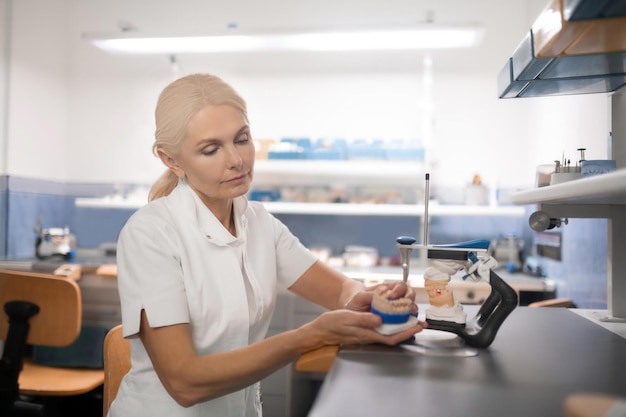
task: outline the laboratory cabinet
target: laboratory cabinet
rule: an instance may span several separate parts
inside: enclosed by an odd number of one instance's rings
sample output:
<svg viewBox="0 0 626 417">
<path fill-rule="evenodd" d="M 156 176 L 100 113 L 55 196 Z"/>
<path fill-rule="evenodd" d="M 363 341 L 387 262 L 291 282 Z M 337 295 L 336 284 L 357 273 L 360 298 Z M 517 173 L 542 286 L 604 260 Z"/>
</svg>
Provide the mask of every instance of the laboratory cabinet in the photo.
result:
<svg viewBox="0 0 626 417">
<path fill-rule="evenodd" d="M 497 78 L 498 97 L 503 98 L 536 97 L 556 95 L 599 93 L 615 92 L 626 84 L 626 7 L 622 0 L 603 1 L 593 0 L 551 0 L 501 70 Z"/>
<path fill-rule="evenodd" d="M 537 209 L 546 212 L 552 218 L 608 218 L 608 229 L 607 312 L 598 319 L 605 321 L 626 321 L 626 259 L 623 255 L 626 249 L 626 169 L 626 89 L 623 82 L 613 88 L 605 90 L 611 102 L 611 131 L 609 148 L 612 154 L 607 157 L 616 161 L 616 171 L 563 183 L 514 193 L 511 197 L 514 204 L 537 204 Z M 623 1 L 554 0 L 549 2 L 543 14 L 539 16 L 532 28 L 530 37 L 521 43 L 526 45 L 527 64 L 523 69 L 536 74 L 542 74 L 541 62 L 534 59 L 538 56 L 547 60 L 576 58 L 581 59 L 602 60 L 626 53 L 626 37 L 622 34 L 626 28 Z M 593 65 L 579 65 L 576 69 L 578 77 L 597 77 L 600 82 L 611 82 L 613 75 L 624 78 L 624 61 L 623 56 L 617 66 L 609 66 L 614 73 L 604 73 Z M 559 94 L 580 94 L 590 92 L 603 92 L 580 89 L 573 83 L 561 90 L 552 92 Z M 546 15 L 558 16 L 561 24 L 551 28 L 545 20 Z M 516 72 L 517 80 L 526 82 L 523 70 Z M 613 12 L 608 15 L 597 8 L 606 7 Z M 521 93 L 505 97 L 526 97 Z M 526 87 L 521 87 L 519 91 L 523 92 Z M 588 18 L 590 12 L 594 17 Z M 536 95 L 553 95 L 549 93 Z M 511 57 L 507 65 L 513 61 Z"/>
</svg>

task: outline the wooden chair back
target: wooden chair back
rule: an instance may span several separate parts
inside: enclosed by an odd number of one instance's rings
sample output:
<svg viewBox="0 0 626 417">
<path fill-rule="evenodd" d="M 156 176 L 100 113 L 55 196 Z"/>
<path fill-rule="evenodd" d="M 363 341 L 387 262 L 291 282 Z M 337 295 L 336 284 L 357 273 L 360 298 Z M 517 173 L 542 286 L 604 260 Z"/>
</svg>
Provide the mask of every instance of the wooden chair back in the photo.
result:
<svg viewBox="0 0 626 417">
<path fill-rule="evenodd" d="M 7 301 L 28 301 L 39 306 L 39 312 L 29 320 L 28 344 L 58 347 L 69 345 L 78 338 L 81 328 L 81 313 L 82 309 L 80 288 L 73 279 L 65 277 L 21 271 L 0 270 L 0 339 L 5 341 L 8 331 L 9 325 L 7 316 L 4 311 L 3 307 Z"/>
<path fill-rule="evenodd" d="M 116 396 L 123 377 L 129 371 L 131 366 L 130 357 L 130 341 L 122 337 L 122 325 L 118 325 L 110 330 L 105 337 L 104 346 L 104 369 L 105 373 L 104 380 L 103 405 L 103 417 L 107 415 L 110 406 Z"/>
<path fill-rule="evenodd" d="M 33 396 L 70 396 L 86 393 L 102 385 L 104 380 L 104 373 L 102 369 L 52 367 L 34 363 L 32 358 L 24 357 L 24 347 L 28 344 L 53 347 L 68 346 L 77 340 L 81 332 L 82 316 L 82 302 L 80 289 L 74 278 L 68 276 L 8 270 L 0 270 L 0 339 L 4 341 L 2 378 L 3 386 L 0 391 L 1 403 L 0 415 L 6 415 L 11 409 L 16 413 L 31 413 L 27 415 L 45 415 L 45 403 L 28 403 L 20 400 L 19 394 Z M 9 305 L 10 313 L 27 320 L 9 323 L 9 318 L 5 311 L 5 305 Z"/>
</svg>

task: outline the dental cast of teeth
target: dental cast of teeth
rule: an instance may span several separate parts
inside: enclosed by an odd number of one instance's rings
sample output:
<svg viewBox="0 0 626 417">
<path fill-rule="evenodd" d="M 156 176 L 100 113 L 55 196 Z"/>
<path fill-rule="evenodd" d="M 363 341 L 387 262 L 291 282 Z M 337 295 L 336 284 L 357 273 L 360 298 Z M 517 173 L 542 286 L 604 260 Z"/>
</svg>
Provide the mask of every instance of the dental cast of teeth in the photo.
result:
<svg viewBox="0 0 626 417">
<path fill-rule="evenodd" d="M 454 297 L 453 293 L 448 286 L 451 276 L 471 265 L 471 262 L 466 261 L 434 259 L 424 273 L 425 288 L 428 294 L 430 306 L 426 310 L 426 320 L 432 320 L 447 321 L 459 324 L 465 324 L 467 315 L 463 310 L 462 305 Z"/>
<path fill-rule="evenodd" d="M 408 298 L 390 299 L 392 291 L 384 287 L 380 287 L 375 290 L 372 305 L 375 309 L 381 312 L 391 314 L 405 314 L 411 311 L 413 302 Z"/>
</svg>

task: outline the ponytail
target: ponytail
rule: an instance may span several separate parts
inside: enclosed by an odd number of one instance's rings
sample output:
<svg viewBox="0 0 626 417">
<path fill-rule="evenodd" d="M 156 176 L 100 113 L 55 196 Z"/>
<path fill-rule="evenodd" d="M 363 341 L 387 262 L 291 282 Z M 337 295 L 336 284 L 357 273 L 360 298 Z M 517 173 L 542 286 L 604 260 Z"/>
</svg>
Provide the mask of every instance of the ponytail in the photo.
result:
<svg viewBox="0 0 626 417">
<path fill-rule="evenodd" d="M 177 185 L 179 180 L 177 176 L 169 169 L 164 173 L 162 174 L 152 186 L 149 192 L 148 200 L 149 202 L 168 195 L 172 192 Z"/>
</svg>

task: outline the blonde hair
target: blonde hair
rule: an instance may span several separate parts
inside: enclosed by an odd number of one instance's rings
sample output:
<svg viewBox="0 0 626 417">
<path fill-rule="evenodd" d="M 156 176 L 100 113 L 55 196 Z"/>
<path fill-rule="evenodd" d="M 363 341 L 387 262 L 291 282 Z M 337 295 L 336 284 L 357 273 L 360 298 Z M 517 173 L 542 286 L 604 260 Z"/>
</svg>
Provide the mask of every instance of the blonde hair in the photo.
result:
<svg viewBox="0 0 626 417">
<path fill-rule="evenodd" d="M 217 76 L 206 74 L 193 74 L 178 79 L 166 86 L 159 96 L 155 112 L 156 129 L 155 134 L 155 141 L 152 147 L 153 153 L 158 156 L 157 150 L 161 150 L 171 157 L 179 155 L 181 144 L 187 135 L 187 128 L 191 120 L 199 111 L 208 106 L 214 106 L 228 104 L 239 110 L 248 122 L 246 104 L 242 97 L 229 85 Z M 170 194 L 178 183 L 178 178 L 169 168 L 152 186 L 149 193 L 149 201 L 151 201 Z"/>
</svg>

